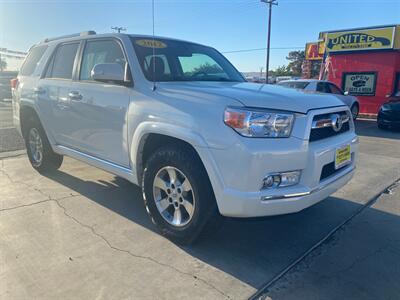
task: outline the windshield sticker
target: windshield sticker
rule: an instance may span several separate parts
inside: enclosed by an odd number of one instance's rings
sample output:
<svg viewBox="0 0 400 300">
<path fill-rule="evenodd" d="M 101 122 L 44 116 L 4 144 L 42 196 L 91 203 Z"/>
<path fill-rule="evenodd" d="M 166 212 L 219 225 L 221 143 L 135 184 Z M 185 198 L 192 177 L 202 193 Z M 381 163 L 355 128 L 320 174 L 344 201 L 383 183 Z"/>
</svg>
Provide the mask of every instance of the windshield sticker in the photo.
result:
<svg viewBox="0 0 400 300">
<path fill-rule="evenodd" d="M 142 40 L 137 40 L 136 43 L 137 45 L 148 48 L 167 48 L 167 45 L 164 43 L 160 41 L 156 40 L 144 39 L 140 39 Z"/>
</svg>

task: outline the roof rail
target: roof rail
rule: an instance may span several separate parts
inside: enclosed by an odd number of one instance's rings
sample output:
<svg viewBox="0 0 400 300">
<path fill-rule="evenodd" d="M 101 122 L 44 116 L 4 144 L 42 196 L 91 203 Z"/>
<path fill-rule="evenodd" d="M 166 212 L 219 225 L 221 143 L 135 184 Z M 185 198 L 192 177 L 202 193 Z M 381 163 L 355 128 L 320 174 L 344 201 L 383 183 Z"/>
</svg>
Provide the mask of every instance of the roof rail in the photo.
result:
<svg viewBox="0 0 400 300">
<path fill-rule="evenodd" d="M 82 36 L 90 35 L 94 35 L 97 33 L 94 31 L 84 31 L 82 32 L 68 35 L 58 36 L 60 37 L 48 38 L 44 39 L 41 43 L 46 43 L 48 42 L 57 40 L 62 39 L 75 37 Z"/>
</svg>

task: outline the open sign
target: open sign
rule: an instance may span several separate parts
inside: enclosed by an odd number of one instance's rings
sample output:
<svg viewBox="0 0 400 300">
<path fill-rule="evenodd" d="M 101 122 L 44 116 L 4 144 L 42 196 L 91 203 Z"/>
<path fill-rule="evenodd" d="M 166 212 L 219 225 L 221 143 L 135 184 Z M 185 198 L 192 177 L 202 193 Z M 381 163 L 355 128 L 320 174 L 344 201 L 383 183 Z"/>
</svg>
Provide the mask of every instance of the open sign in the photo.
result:
<svg viewBox="0 0 400 300">
<path fill-rule="evenodd" d="M 351 95 L 355 95 L 374 96 L 376 87 L 376 78 L 377 74 L 374 72 L 359 72 L 355 73 L 343 73 L 343 78 L 342 89 L 347 92 Z"/>
</svg>

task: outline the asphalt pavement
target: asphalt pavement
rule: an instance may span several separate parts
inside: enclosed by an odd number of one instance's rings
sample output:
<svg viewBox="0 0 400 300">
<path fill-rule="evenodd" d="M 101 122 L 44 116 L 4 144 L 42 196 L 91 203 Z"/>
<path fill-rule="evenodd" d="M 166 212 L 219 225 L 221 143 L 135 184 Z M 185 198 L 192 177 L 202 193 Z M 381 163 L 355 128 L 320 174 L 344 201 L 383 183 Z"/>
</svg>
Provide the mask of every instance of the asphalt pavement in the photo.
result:
<svg viewBox="0 0 400 300">
<path fill-rule="evenodd" d="M 358 121 L 357 128 L 360 138 L 360 153 L 356 175 L 348 185 L 320 203 L 297 214 L 244 220 L 226 219 L 219 230 L 192 246 L 181 247 L 160 236 L 147 216 L 139 188 L 120 178 L 67 158 L 59 171 L 43 176 L 32 170 L 25 155 L 0 159 L 0 298 L 14 299 L 246 299 L 250 297 L 280 299 L 335 299 L 340 298 L 363 299 L 400 299 L 400 292 L 397 282 L 400 275 L 399 244 L 400 190 L 393 186 L 390 192 L 387 188 L 400 179 L 400 133 L 379 131 L 373 121 Z"/>
</svg>

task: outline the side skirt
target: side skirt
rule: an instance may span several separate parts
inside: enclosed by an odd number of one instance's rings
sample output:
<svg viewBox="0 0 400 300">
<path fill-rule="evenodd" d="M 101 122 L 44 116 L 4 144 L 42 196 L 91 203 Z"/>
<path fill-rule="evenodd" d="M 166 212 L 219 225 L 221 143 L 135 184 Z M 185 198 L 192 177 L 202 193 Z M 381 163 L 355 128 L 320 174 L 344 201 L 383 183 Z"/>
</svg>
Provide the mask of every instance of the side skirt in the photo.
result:
<svg viewBox="0 0 400 300">
<path fill-rule="evenodd" d="M 137 179 L 136 172 L 134 172 L 130 169 L 99 158 L 90 155 L 68 147 L 60 145 L 55 145 L 54 149 L 56 153 L 67 156 L 86 163 L 93 166 L 113 174 L 121 177 L 137 185 L 139 184 Z"/>
</svg>

